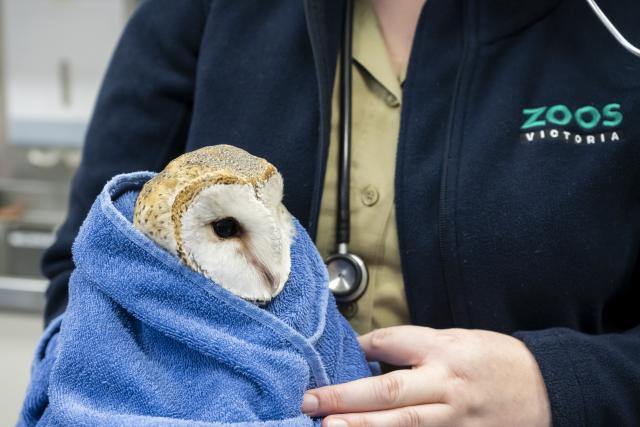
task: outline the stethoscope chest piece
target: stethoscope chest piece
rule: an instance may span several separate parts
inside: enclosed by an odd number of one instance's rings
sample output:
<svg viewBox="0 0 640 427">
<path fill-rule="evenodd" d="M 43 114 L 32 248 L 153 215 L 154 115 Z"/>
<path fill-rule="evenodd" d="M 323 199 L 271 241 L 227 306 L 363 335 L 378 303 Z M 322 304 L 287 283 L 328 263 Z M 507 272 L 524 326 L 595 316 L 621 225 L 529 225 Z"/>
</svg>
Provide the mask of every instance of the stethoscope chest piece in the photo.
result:
<svg viewBox="0 0 640 427">
<path fill-rule="evenodd" d="M 325 261 L 329 275 L 329 287 L 338 303 L 349 303 L 355 301 L 361 297 L 366 290 L 368 285 L 368 272 L 364 261 L 357 255 L 346 252 L 347 253 L 337 253 L 328 257 Z"/>
</svg>

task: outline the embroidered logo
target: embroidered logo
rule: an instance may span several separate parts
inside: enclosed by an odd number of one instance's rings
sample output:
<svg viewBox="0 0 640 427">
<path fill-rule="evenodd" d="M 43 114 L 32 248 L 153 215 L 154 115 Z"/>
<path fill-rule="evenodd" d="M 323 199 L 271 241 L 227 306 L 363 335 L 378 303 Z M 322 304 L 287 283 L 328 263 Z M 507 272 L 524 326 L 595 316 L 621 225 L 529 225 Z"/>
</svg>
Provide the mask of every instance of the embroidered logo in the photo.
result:
<svg viewBox="0 0 640 427">
<path fill-rule="evenodd" d="M 573 111 L 565 105 L 546 106 L 534 108 L 527 108 L 522 111 L 524 122 L 521 127 L 520 141 L 526 143 L 530 143 L 542 140 L 555 140 L 575 144 L 595 144 L 610 143 L 620 141 L 622 137 L 619 127 L 624 119 L 620 104 L 610 103 L 600 109 L 590 105 L 579 108 Z"/>
</svg>

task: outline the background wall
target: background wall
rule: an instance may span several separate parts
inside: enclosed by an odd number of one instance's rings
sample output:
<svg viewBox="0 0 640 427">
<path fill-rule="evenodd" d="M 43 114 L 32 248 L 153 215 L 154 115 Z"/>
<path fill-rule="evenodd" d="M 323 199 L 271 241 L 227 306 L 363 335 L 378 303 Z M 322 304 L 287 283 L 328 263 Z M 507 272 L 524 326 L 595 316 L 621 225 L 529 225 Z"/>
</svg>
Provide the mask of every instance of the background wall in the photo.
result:
<svg viewBox="0 0 640 427">
<path fill-rule="evenodd" d="M 9 141 L 13 143 L 44 144 L 56 143 L 60 144 L 81 143 L 84 129 L 92 109 L 98 87 L 127 12 L 127 3 L 123 1 L 103 0 L 4 0 L 5 30 L 5 67 Z M 42 134 L 36 133 L 41 128 Z"/>
</svg>

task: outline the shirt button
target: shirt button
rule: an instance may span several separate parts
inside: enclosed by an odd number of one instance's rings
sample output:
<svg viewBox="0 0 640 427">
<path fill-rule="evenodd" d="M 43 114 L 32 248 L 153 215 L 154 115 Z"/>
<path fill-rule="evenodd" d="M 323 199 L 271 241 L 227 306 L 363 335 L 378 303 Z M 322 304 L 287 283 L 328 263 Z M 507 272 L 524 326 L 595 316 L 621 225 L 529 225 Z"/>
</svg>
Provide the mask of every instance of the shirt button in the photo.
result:
<svg viewBox="0 0 640 427">
<path fill-rule="evenodd" d="M 385 100 L 386 104 L 390 107 L 398 107 L 400 104 L 396 96 L 390 93 L 389 92 L 386 96 Z"/>
<path fill-rule="evenodd" d="M 379 198 L 379 193 L 375 187 L 371 186 L 367 186 L 362 190 L 361 197 L 362 203 L 366 206 L 373 206 L 378 202 Z"/>
<path fill-rule="evenodd" d="M 344 317 L 348 319 L 352 319 L 357 314 L 358 310 L 358 306 L 356 302 L 352 302 L 345 305 L 345 304 L 338 304 L 339 310 Z"/>
</svg>

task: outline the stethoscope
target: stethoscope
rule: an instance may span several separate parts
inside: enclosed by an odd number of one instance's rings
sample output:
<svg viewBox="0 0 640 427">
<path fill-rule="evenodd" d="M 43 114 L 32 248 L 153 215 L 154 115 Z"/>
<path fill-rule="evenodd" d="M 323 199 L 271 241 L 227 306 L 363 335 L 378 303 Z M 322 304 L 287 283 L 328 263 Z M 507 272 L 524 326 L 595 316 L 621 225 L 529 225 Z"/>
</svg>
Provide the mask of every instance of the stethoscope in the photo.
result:
<svg viewBox="0 0 640 427">
<path fill-rule="evenodd" d="M 361 297 L 367 289 L 368 281 L 368 272 L 366 264 L 361 257 L 349 251 L 350 229 L 350 172 L 352 109 L 352 42 L 353 0 L 346 0 L 343 28 L 340 76 L 340 136 L 338 186 L 338 201 L 336 235 L 337 247 L 335 253 L 326 258 L 325 262 L 329 273 L 329 287 L 339 303 L 349 303 L 355 301 Z M 620 32 L 598 5 L 595 0 L 586 0 L 597 16 L 609 31 L 622 46 L 634 55 L 640 57 L 640 49 L 629 42 Z"/>
<path fill-rule="evenodd" d="M 350 229 L 350 172 L 352 109 L 352 72 L 351 68 L 352 54 L 353 0 L 346 0 L 343 28 L 340 75 L 340 133 L 338 183 L 338 195 L 336 232 L 337 252 L 327 257 L 325 261 L 329 275 L 329 287 L 338 303 L 349 303 L 355 301 L 361 297 L 367 289 L 368 281 L 368 272 L 366 264 L 361 257 L 349 251 Z"/>
</svg>

